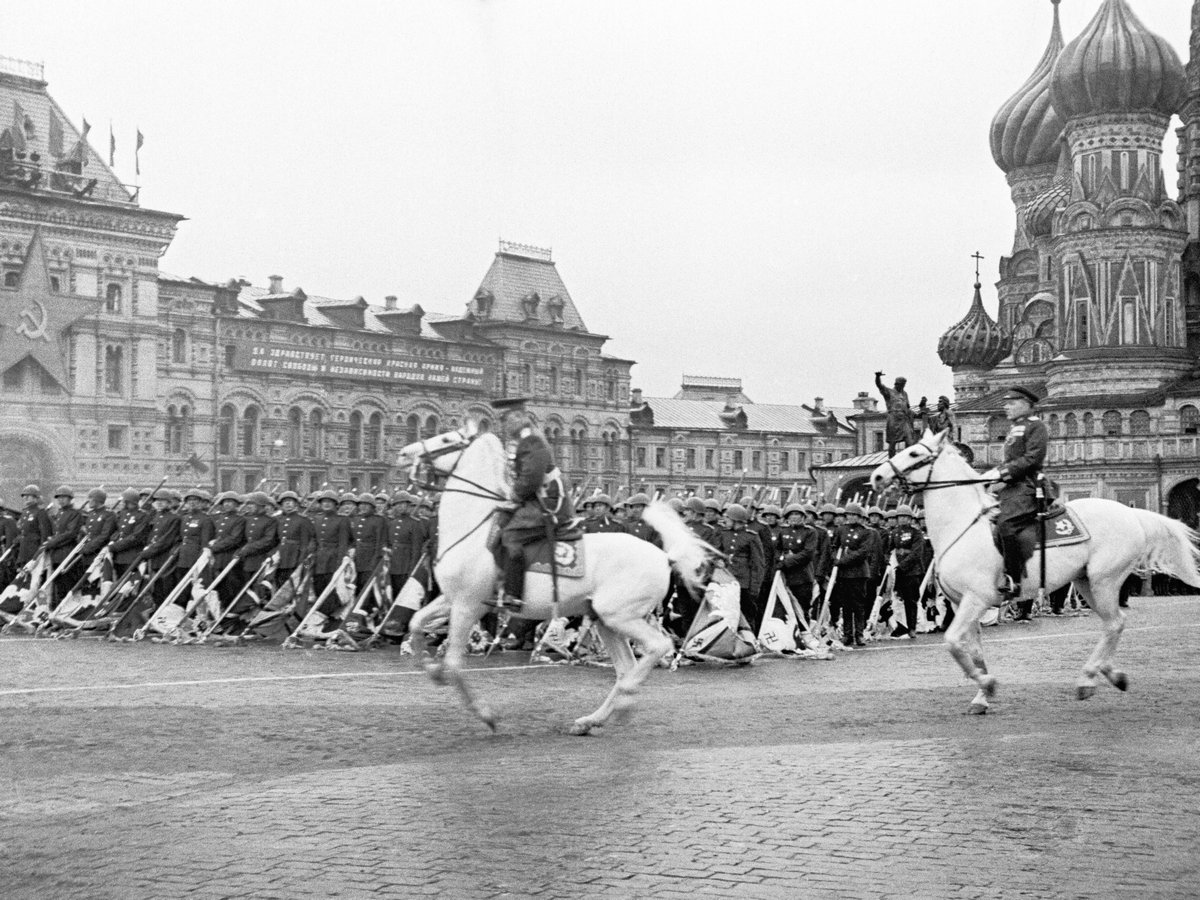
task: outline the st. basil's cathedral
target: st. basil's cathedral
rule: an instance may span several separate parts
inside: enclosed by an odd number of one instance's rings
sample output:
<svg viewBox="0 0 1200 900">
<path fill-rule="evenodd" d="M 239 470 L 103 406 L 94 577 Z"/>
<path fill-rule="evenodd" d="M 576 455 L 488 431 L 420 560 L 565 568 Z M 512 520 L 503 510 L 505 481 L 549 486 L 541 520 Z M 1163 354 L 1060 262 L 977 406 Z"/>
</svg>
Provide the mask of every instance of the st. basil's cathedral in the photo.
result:
<svg viewBox="0 0 1200 900">
<path fill-rule="evenodd" d="M 942 335 L 937 352 L 953 374 L 960 439 L 974 451 L 977 465 L 999 462 L 1008 428 L 999 399 L 1008 387 L 1021 383 L 1045 398 L 1039 407 L 1052 436 L 1048 467 L 1068 498 L 1097 495 L 1164 512 L 1196 524 L 1200 459 L 1200 0 L 1193 5 L 1189 63 L 1185 67 L 1167 41 L 1146 29 L 1126 0 L 1105 0 L 1080 35 L 1064 43 L 1057 0 L 1053 0 L 1049 43 L 1032 73 L 994 116 L 989 137 L 993 159 L 1007 178 L 1015 213 L 1013 247 L 1000 262 L 997 322 L 985 311 L 979 282 L 967 315 Z M 1172 198 L 1162 171 L 1163 142 L 1173 115 L 1180 116 L 1178 195 Z"/>
</svg>

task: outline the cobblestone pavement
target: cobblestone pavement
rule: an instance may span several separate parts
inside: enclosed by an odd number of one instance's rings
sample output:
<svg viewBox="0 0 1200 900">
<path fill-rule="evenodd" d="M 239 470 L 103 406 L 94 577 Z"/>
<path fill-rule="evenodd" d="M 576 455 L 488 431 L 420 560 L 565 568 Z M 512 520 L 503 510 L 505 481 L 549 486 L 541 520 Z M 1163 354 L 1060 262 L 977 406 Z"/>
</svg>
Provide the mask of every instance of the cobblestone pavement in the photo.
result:
<svg viewBox="0 0 1200 900">
<path fill-rule="evenodd" d="M 1200 894 L 1200 718 L 1200 598 L 1135 598 L 1118 659 L 1132 679 L 1128 695 L 1105 686 L 1087 703 L 1073 700 L 1073 682 L 1098 633 L 1092 616 L 988 628 L 984 646 L 1002 689 L 990 716 L 964 715 L 973 693 L 934 635 L 840 655 L 833 661 L 762 660 L 747 669 L 688 668 L 655 672 L 633 722 L 584 739 L 564 735 L 571 719 L 594 708 L 610 685 L 609 669 L 526 665 L 526 654 L 474 661 L 473 683 L 503 715 L 498 735 L 491 734 L 392 650 L 364 654 L 0 639 L 0 827 L 0 897 L 16 898 L 336 898 L 435 896 L 448 898 L 1195 897 Z"/>
</svg>

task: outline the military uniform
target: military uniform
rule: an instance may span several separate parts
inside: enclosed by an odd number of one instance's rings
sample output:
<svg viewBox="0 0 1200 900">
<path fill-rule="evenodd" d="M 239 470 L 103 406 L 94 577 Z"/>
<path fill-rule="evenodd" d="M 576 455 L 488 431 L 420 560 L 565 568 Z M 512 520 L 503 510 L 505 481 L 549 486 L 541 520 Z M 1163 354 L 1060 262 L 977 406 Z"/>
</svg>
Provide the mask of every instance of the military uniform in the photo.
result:
<svg viewBox="0 0 1200 900">
<path fill-rule="evenodd" d="M 140 556 L 147 561 L 149 577 L 157 576 L 151 591 L 155 607 L 162 604 L 177 582 L 178 576 L 175 571 L 173 564 L 166 568 L 171 560 L 171 555 L 177 550 L 180 541 L 181 525 L 180 516 L 168 510 L 155 513 L 150 525 L 150 530 L 146 545 Z"/>
<path fill-rule="evenodd" d="M 388 522 L 388 542 L 391 549 L 391 556 L 389 562 L 389 573 L 394 596 L 398 595 L 404 584 L 412 574 L 420 559 L 424 543 L 428 533 L 426 523 L 407 513 L 400 513 Z"/>
<path fill-rule="evenodd" d="M 68 493 L 62 494 L 56 493 L 56 499 L 61 496 L 68 497 L 68 503 L 58 509 L 52 517 L 53 534 L 45 543 L 44 547 L 48 553 L 52 571 L 58 569 L 67 559 L 79 541 L 79 534 L 83 524 L 83 512 L 72 505 L 69 498 L 74 495 Z M 82 571 L 77 557 L 74 562 L 60 571 L 53 585 L 55 607 L 59 604 L 78 579 Z"/>
<path fill-rule="evenodd" d="M 736 527 L 732 530 L 722 533 L 718 548 L 725 557 L 730 574 L 737 580 L 741 588 L 741 605 L 743 614 L 752 628 L 757 632 L 760 622 L 761 611 L 758 607 L 757 602 L 766 570 L 762 545 L 758 535 L 746 529 Z M 734 504 L 729 511 L 732 521 L 745 522 L 746 511 L 740 505 Z"/>
<path fill-rule="evenodd" d="M 274 580 L 277 588 L 285 584 L 292 576 L 295 570 L 315 553 L 316 541 L 316 533 L 313 521 L 298 511 L 280 513 L 276 520 L 279 558 Z"/>
<path fill-rule="evenodd" d="M 113 560 L 114 574 L 119 578 L 137 561 L 141 550 L 145 546 L 151 526 L 151 514 L 138 506 L 136 494 L 132 501 L 126 500 L 123 508 L 115 515 L 116 523 L 108 548 Z"/>
<path fill-rule="evenodd" d="M 19 568 L 34 558 L 53 533 L 53 524 L 46 510 L 39 505 L 33 505 L 25 508 L 17 522 L 18 536 L 18 546 L 16 564 Z"/>
<path fill-rule="evenodd" d="M 778 546 L 780 571 L 789 590 L 797 599 L 806 618 L 811 617 L 813 586 L 815 582 L 815 566 L 820 549 L 817 529 L 805 523 L 784 527 L 780 533 Z"/>
<path fill-rule="evenodd" d="M 880 537 L 876 531 L 859 522 L 846 524 L 835 538 L 838 572 L 834 590 L 842 616 L 842 642 L 847 645 L 861 645 L 865 618 L 868 613 L 868 591 L 872 576 L 872 560 L 877 556 Z M 847 506 L 848 512 L 855 507 Z"/>
<path fill-rule="evenodd" d="M 1046 457 L 1049 435 L 1045 425 L 1032 411 L 1013 420 L 1004 447 L 1004 461 L 997 469 L 997 474 L 1003 485 L 998 495 L 1000 506 L 997 529 L 1003 548 L 1005 570 L 1015 585 L 1019 587 L 1025 565 L 1037 546 L 1037 528 L 1038 502 L 1036 496 L 1037 483 Z M 1013 393 L 1023 397 L 1033 397 L 1032 393 L 1015 388 Z"/>
<path fill-rule="evenodd" d="M 907 628 L 910 634 L 915 635 L 918 615 L 920 586 L 925 572 L 924 560 L 926 545 L 925 536 L 917 526 L 911 523 L 896 526 L 892 535 L 892 544 L 896 559 L 895 588 L 904 606 Z M 901 513 L 901 515 L 911 515 L 911 511 Z"/>
<path fill-rule="evenodd" d="M 354 540 L 356 573 L 356 588 L 358 592 L 364 590 L 374 576 L 388 545 L 388 532 L 386 520 L 375 512 L 373 508 L 370 512 L 357 515 L 351 518 L 350 523 Z M 360 500 L 360 505 L 367 502 L 365 493 Z"/>
<path fill-rule="evenodd" d="M 217 496 L 218 511 L 213 515 L 213 537 L 209 545 L 213 553 L 213 579 L 225 575 L 217 586 L 217 594 L 222 608 L 227 608 L 244 583 L 240 565 L 234 564 L 236 553 L 245 542 L 245 519 L 237 509 L 225 509 L 225 500 L 239 501 L 239 497 L 232 492 L 225 492 Z"/>
<path fill-rule="evenodd" d="M 16 565 L 15 561 L 18 549 L 19 539 L 16 517 L 7 508 L 0 509 L 0 556 L 4 556 L 4 561 L 0 565 L 0 592 L 12 582 L 16 572 Z M 12 553 L 7 552 L 12 547 Z"/>
<path fill-rule="evenodd" d="M 181 576 L 191 569 L 214 538 L 216 533 L 213 518 L 204 511 L 184 512 L 180 517 L 180 544 L 176 567 Z"/>
<path fill-rule="evenodd" d="M 316 544 L 312 577 L 314 596 L 319 597 L 328 586 L 333 575 L 341 565 L 354 543 L 349 519 L 332 510 L 320 510 L 312 518 Z M 319 610 L 328 616 L 339 607 L 340 601 L 335 591 L 331 591 Z M 332 491 L 319 495 L 319 499 L 335 500 Z"/>
</svg>

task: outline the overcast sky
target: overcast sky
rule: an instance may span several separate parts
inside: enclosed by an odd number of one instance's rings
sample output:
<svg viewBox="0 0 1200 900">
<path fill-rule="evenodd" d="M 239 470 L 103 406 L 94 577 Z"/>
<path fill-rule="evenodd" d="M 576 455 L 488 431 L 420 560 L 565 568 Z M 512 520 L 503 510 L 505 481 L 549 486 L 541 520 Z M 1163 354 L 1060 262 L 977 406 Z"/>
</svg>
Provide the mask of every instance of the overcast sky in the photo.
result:
<svg viewBox="0 0 1200 900">
<path fill-rule="evenodd" d="M 8 5 L 0 54 L 45 62 L 50 90 L 77 126 L 86 114 L 97 151 L 105 152 L 110 118 L 118 138 L 117 175 L 133 182 L 133 130 L 142 128 L 142 205 L 187 215 L 162 270 L 216 281 L 241 275 L 260 285 L 273 273 L 312 294 L 420 303 L 427 310 L 458 314 L 477 289 L 501 238 L 553 248 L 556 265 L 591 331 L 611 335 L 608 352 L 636 360 L 632 383 L 654 397 L 675 393 L 681 373 L 738 376 L 757 402 L 809 402 L 818 395 L 839 406 L 872 385 L 874 369 L 909 377 L 911 399 L 951 392 L 951 375 L 936 357 L 936 340 L 970 305 L 975 250 L 983 252 L 984 303 L 994 317 L 998 259 L 1011 250 L 1014 219 L 1005 178 L 990 159 L 987 129 L 994 113 L 1032 71 L 1050 35 L 1051 0 L 788 0 L 784 2 L 431 0 L 427 2 L 39 2 Z M 1170 40 L 1185 61 L 1191 4 L 1185 0 L 1129 0 L 1145 25 Z M 1060 13 L 1068 42 L 1086 26 L 1101 0 L 1063 0 Z M 1175 186 L 1173 130 L 1167 142 L 1167 184 Z"/>
</svg>

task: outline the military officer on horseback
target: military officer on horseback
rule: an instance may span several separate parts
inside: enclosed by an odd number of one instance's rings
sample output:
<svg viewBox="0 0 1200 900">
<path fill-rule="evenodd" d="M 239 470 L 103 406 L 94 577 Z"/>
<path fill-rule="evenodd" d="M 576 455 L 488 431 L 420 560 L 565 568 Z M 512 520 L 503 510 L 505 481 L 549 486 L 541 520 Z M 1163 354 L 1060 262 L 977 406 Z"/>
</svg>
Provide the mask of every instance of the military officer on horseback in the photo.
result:
<svg viewBox="0 0 1200 900">
<path fill-rule="evenodd" d="M 985 473 L 985 478 L 1001 483 L 998 495 L 1000 509 L 997 525 L 1008 580 L 1001 590 L 1010 601 L 1019 595 L 1024 566 L 1037 547 L 1037 517 L 1040 512 L 1037 497 L 1037 485 L 1046 457 L 1049 436 L 1046 426 L 1033 412 L 1039 397 L 1025 387 L 1013 387 L 1002 398 L 1006 416 L 1012 424 L 1004 446 L 1004 460 L 1001 465 Z M 1027 617 L 1029 613 L 1022 609 L 1022 616 Z"/>
<path fill-rule="evenodd" d="M 501 531 L 501 544 L 505 554 L 503 593 L 498 607 L 518 613 L 523 604 L 525 549 L 528 545 L 546 539 L 575 518 L 575 510 L 550 446 L 543 435 L 537 430 L 525 406 L 526 400 L 517 397 L 493 401 L 492 406 L 501 412 L 500 430 L 510 447 L 513 512 Z"/>
</svg>

